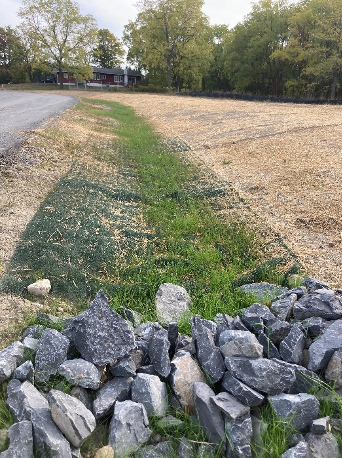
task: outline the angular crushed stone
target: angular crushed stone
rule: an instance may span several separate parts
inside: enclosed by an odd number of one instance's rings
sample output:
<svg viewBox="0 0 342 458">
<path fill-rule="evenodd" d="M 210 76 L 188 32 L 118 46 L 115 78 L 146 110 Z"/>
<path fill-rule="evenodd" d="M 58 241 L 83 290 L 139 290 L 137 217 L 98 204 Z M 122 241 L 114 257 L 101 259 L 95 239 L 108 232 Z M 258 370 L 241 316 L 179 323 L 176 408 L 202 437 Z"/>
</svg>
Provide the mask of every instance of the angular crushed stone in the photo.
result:
<svg viewBox="0 0 342 458">
<path fill-rule="evenodd" d="M 112 414 L 113 408 L 116 401 L 124 401 L 129 399 L 131 391 L 131 385 L 134 378 L 128 377 L 116 377 L 105 384 L 101 389 L 97 391 L 96 398 L 93 403 L 93 412 L 96 419 Z"/>
<path fill-rule="evenodd" d="M 296 378 L 294 370 L 289 367 L 285 367 L 273 360 L 269 360 L 265 358 L 260 358 L 254 359 L 239 357 L 225 357 L 225 363 L 228 370 L 233 376 L 258 392 L 274 395 L 278 394 L 290 389 Z"/>
<path fill-rule="evenodd" d="M 53 420 L 50 411 L 46 409 L 38 409 L 32 411 L 31 419 L 33 427 L 33 432 L 35 447 L 38 458 L 72 458 L 71 446 L 67 439 L 64 436 Z"/>
<path fill-rule="evenodd" d="M 15 420 L 18 422 L 25 420 L 31 420 L 32 412 L 38 409 L 41 411 L 43 409 L 50 410 L 48 402 L 44 396 L 28 381 L 21 383 L 18 379 L 13 379 L 8 383 L 7 390 L 7 398 L 6 402 Z"/>
<path fill-rule="evenodd" d="M 112 419 L 109 428 L 109 440 L 108 444 L 113 447 L 115 458 L 122 458 L 130 454 L 135 452 L 148 441 L 152 433 L 152 432 L 149 428 L 149 423 L 147 413 L 145 408 L 142 404 L 127 400 L 122 402 L 118 401 L 116 402 Z"/>
<path fill-rule="evenodd" d="M 56 330 L 54 329 L 45 329 L 39 342 L 37 349 L 35 360 L 35 378 L 38 383 L 42 383 L 47 382 L 52 375 L 56 375 L 59 367 L 67 358 L 67 354 L 70 343 L 69 339 Z"/>
<path fill-rule="evenodd" d="M 33 438 L 32 425 L 31 421 L 24 420 L 20 422 L 13 424 L 8 430 L 7 434 L 10 441 L 10 444 L 8 449 L 0 454 L 0 458 L 34 458 L 33 449 Z"/>
<path fill-rule="evenodd" d="M 132 329 L 128 323 L 118 314 L 109 307 L 107 298 L 101 289 L 87 310 L 76 317 L 75 317 L 70 327 L 73 334 L 74 343 L 77 349 L 81 354 L 83 359 L 91 362 L 97 366 L 103 367 L 107 364 L 114 364 L 116 360 L 128 355 L 135 347 L 135 341 Z"/>
<path fill-rule="evenodd" d="M 21 342 L 17 341 L 12 344 L 4 349 L 0 353 L 0 383 L 8 379 L 12 374 L 18 365 L 22 363 L 25 347 Z"/>
<path fill-rule="evenodd" d="M 50 405 L 52 418 L 60 430 L 74 447 L 80 447 L 86 439 L 94 430 L 96 426 L 96 421 L 93 415 L 85 406 L 81 401 L 63 392 L 56 390 L 50 390 L 48 400 Z"/>
<path fill-rule="evenodd" d="M 160 380 L 158 376 L 146 374 L 137 374 L 131 385 L 131 398 L 134 402 L 143 404 L 146 409 L 148 415 L 152 415 L 156 417 L 164 417 L 166 414 L 168 406 L 168 398 L 166 384 Z"/>
<path fill-rule="evenodd" d="M 79 358 L 65 361 L 58 367 L 58 372 L 66 378 L 72 385 L 95 390 L 99 389 L 102 373 L 95 365 L 83 359 Z"/>
<path fill-rule="evenodd" d="M 186 290 L 182 287 L 171 283 L 163 283 L 159 288 L 156 294 L 155 302 L 158 322 L 163 323 L 179 322 L 185 314 L 190 312 L 190 297 Z"/>
</svg>

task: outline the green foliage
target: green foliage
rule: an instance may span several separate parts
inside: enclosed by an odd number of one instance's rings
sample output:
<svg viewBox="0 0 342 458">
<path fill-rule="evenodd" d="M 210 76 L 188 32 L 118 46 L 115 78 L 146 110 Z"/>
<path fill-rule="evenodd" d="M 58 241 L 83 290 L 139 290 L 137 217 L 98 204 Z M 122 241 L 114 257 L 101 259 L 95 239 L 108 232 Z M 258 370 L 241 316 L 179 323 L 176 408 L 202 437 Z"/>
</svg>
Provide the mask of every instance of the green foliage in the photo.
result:
<svg viewBox="0 0 342 458">
<path fill-rule="evenodd" d="M 34 54 L 37 61 L 44 63 L 49 62 L 52 67 L 56 67 L 59 71 L 61 75 L 63 71 L 72 71 L 78 75 L 87 76 L 92 72 L 89 63 L 89 56 L 97 35 L 97 26 L 94 18 L 89 15 L 85 16 L 81 16 L 78 4 L 70 0 L 52 0 L 48 2 L 44 0 L 23 0 L 23 5 L 19 11 L 19 16 L 22 21 L 20 28 L 23 36 L 27 37 L 29 45 L 30 52 Z"/>
<path fill-rule="evenodd" d="M 208 29 L 208 22 L 201 10 L 203 4 L 203 0 L 142 0 L 139 4 L 139 12 L 135 21 L 131 21 L 125 28 L 124 42 L 129 48 L 127 59 L 130 63 L 147 72 L 150 82 L 159 86 L 167 86 L 170 91 L 172 86 L 176 87 L 201 88 L 201 79 L 204 71 L 208 66 L 210 49 L 206 41 L 206 33 Z"/>
<path fill-rule="evenodd" d="M 25 50 L 18 33 L 10 27 L 0 27 L 0 84 L 5 84 L 10 82 L 17 83 L 23 83 L 28 81 L 28 73 L 25 64 Z"/>
<path fill-rule="evenodd" d="M 93 56 L 92 60 L 95 65 L 102 68 L 114 68 L 119 67 L 122 65 L 125 52 L 120 41 L 107 29 L 99 29 L 97 36 L 97 47 L 93 51 Z"/>
</svg>

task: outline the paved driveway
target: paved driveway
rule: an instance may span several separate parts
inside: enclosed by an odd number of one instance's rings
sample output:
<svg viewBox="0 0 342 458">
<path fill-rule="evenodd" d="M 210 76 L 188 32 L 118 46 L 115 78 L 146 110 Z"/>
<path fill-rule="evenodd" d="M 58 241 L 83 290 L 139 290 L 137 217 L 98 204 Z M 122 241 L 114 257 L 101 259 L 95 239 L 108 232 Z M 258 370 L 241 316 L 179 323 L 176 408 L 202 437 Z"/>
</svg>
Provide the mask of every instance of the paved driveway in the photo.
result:
<svg viewBox="0 0 342 458">
<path fill-rule="evenodd" d="M 63 111 L 77 103 L 78 99 L 74 97 L 59 95 L 4 91 L 0 91 L 0 158 L 2 151 L 18 147 L 26 137 L 28 131 L 38 128 L 46 120 L 56 116 Z"/>
</svg>

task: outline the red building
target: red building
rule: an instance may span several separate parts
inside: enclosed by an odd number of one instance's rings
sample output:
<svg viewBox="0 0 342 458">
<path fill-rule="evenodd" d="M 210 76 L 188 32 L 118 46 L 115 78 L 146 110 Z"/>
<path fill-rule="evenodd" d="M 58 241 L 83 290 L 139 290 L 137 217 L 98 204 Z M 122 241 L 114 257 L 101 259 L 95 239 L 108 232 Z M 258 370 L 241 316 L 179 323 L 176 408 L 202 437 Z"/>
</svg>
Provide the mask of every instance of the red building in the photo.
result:
<svg viewBox="0 0 342 458">
<path fill-rule="evenodd" d="M 115 86 L 119 87 L 130 86 L 141 84 L 141 72 L 127 69 L 115 69 L 97 68 L 93 67 L 93 78 L 87 80 L 87 85 L 90 86 Z M 63 72 L 63 84 L 70 85 L 75 85 L 77 82 L 73 75 L 67 72 Z M 58 71 L 56 72 L 57 78 L 57 83 L 60 83 L 60 76 Z"/>
</svg>

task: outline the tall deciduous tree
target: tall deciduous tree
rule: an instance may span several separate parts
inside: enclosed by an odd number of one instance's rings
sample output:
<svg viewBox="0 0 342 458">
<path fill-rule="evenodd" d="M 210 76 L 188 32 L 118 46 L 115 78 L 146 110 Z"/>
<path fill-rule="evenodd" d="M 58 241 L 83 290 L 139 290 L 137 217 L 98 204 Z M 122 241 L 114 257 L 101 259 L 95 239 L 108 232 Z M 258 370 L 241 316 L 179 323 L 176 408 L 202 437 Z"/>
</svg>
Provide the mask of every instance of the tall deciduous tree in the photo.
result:
<svg viewBox="0 0 342 458">
<path fill-rule="evenodd" d="M 93 60 L 94 64 L 100 67 L 105 68 L 115 68 L 120 66 L 123 62 L 123 58 L 125 54 L 122 43 L 107 29 L 99 29 L 97 37 L 97 45 L 93 52 Z"/>
<path fill-rule="evenodd" d="M 24 34 L 30 38 L 30 42 L 40 54 L 40 60 L 43 62 L 49 62 L 58 69 L 60 75 L 63 75 L 63 71 L 73 69 L 77 69 L 79 73 L 90 75 L 92 74 L 92 70 L 89 64 L 92 50 L 96 42 L 97 32 L 97 27 L 95 19 L 91 15 L 82 16 L 78 4 L 70 0 L 23 0 L 23 4 L 18 14 L 22 21 L 21 28 Z M 63 81 L 61 78 L 61 89 L 63 86 Z"/>
<path fill-rule="evenodd" d="M 25 49 L 19 35 L 15 30 L 8 26 L 9 27 L 0 27 L 0 83 L 16 82 L 18 83 L 25 82 L 28 77 L 26 68 L 25 67 Z"/>
<path fill-rule="evenodd" d="M 156 79 L 164 80 L 170 90 L 173 83 L 177 85 L 196 86 L 201 85 L 201 78 L 209 64 L 210 48 L 206 39 L 208 27 L 208 18 L 202 13 L 203 0 L 142 0 L 139 4 L 139 12 L 135 21 L 130 23 L 125 27 L 124 42 L 129 48 L 127 60 L 140 69 L 145 70 Z"/>
</svg>

